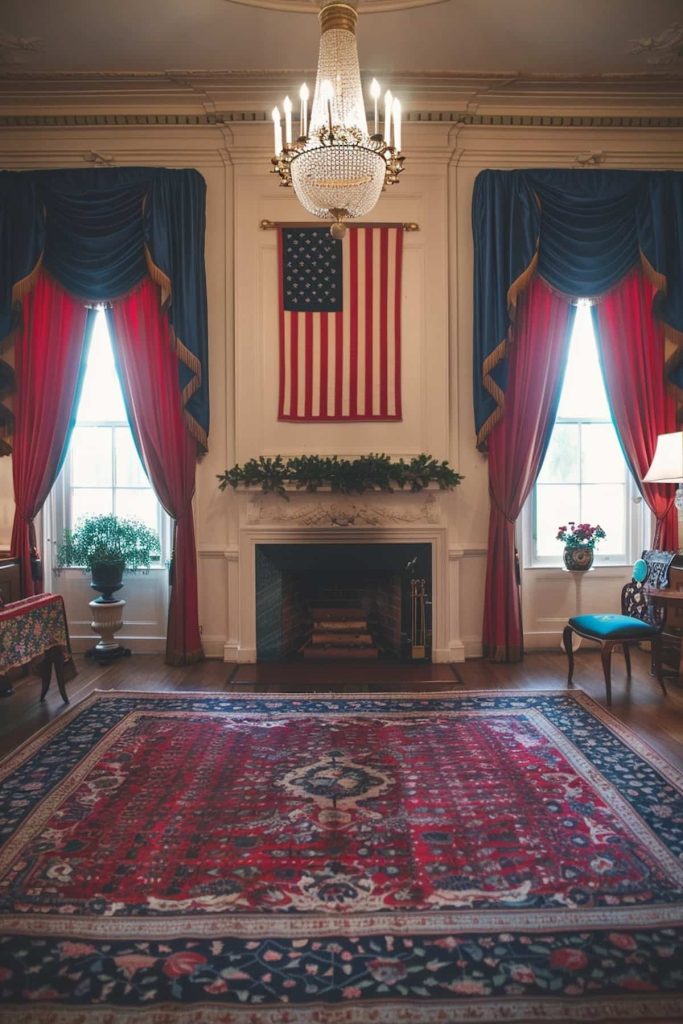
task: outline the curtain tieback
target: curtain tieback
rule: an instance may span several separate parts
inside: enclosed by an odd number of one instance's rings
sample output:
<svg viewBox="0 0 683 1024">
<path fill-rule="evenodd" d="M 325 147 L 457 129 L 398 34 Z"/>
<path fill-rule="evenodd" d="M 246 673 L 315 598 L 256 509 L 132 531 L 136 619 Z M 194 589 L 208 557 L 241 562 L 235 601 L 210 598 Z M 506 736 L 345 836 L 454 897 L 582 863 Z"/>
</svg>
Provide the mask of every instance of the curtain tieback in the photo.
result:
<svg viewBox="0 0 683 1024">
<path fill-rule="evenodd" d="M 515 525 L 517 517 L 511 518 L 502 507 L 498 501 L 493 493 L 489 490 L 489 495 L 491 503 L 495 508 L 503 517 L 510 525 Z"/>
</svg>

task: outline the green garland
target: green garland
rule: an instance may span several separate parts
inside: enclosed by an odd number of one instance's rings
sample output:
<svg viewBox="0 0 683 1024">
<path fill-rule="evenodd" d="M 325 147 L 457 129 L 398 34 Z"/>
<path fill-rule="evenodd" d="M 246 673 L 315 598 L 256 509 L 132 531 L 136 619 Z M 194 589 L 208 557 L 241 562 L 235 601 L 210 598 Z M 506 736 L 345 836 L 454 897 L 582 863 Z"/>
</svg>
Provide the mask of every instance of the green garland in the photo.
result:
<svg viewBox="0 0 683 1024">
<path fill-rule="evenodd" d="M 242 466 L 237 465 L 217 476 L 220 490 L 242 486 L 260 487 L 265 493 L 276 493 L 286 498 L 286 485 L 312 492 L 326 486 L 335 491 L 346 494 L 377 490 L 390 492 L 397 488 L 417 492 L 434 482 L 443 490 L 453 489 L 464 478 L 449 466 L 447 461 L 440 462 L 425 454 L 414 457 L 408 462 L 401 459 L 395 462 L 386 454 L 371 454 L 351 460 L 336 457 L 304 456 L 284 460 L 280 457 L 251 459 Z"/>
</svg>

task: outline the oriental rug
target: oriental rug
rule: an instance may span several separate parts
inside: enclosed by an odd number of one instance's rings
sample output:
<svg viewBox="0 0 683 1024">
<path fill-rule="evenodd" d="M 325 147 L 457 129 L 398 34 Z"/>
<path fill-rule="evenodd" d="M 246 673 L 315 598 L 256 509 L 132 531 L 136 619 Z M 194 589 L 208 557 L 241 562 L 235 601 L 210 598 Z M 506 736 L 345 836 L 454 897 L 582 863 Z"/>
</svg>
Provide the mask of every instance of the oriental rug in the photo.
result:
<svg viewBox="0 0 683 1024">
<path fill-rule="evenodd" d="M 581 692 L 518 694 L 510 691 L 418 696 L 312 696 L 97 693 L 55 721 L 0 765 L 0 1021 L 60 1024 L 439 1024 L 466 1021 L 681 1020 L 683 1013 L 683 776 Z"/>
</svg>

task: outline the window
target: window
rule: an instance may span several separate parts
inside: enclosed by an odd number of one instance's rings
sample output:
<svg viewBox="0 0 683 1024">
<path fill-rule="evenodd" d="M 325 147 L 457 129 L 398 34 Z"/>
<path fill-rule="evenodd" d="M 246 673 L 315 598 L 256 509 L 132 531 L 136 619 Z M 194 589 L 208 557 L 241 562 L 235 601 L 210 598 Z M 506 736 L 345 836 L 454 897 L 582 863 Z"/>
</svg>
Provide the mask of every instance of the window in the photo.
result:
<svg viewBox="0 0 683 1024">
<path fill-rule="evenodd" d="M 558 527 L 571 521 L 601 524 L 608 536 L 596 548 L 595 564 L 628 564 L 638 555 L 642 530 L 640 498 L 623 455 L 611 417 L 598 356 L 589 303 L 583 300 L 578 306 L 556 421 L 542 468 L 532 494 L 528 518 L 531 527 L 527 551 L 531 551 L 530 565 L 558 565 L 561 560 L 561 544 L 556 538 Z"/>
<path fill-rule="evenodd" d="M 97 310 L 89 349 L 76 421 L 65 462 L 53 492 L 55 535 L 60 538 L 64 528 L 72 528 L 85 516 L 111 513 L 140 520 L 158 532 L 161 539 L 163 564 L 167 556 L 169 528 L 168 519 L 157 499 L 147 477 L 136 449 L 128 422 L 114 359 L 106 317 L 103 310 Z"/>
</svg>

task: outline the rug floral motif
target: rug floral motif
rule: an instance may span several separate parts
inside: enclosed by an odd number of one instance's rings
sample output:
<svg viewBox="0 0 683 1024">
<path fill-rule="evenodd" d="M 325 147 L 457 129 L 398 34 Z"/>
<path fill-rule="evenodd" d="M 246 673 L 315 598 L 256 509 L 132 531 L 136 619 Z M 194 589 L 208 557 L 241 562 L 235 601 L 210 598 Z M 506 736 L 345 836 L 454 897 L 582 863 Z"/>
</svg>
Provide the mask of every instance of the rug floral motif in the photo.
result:
<svg viewBox="0 0 683 1024">
<path fill-rule="evenodd" d="M 473 1020 L 673 1020 L 683 1018 L 683 776 L 581 692 L 524 694 L 486 692 L 440 696 L 276 697 L 99 693 L 67 713 L 0 765 L 0 1020 L 96 1024 L 127 1022 L 234 1024 L 443 1024 Z"/>
</svg>

